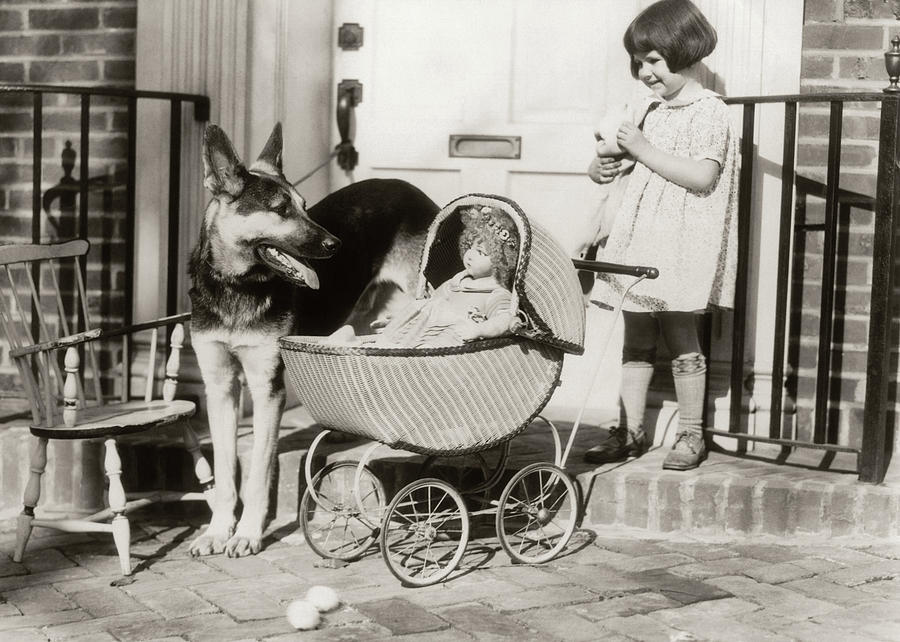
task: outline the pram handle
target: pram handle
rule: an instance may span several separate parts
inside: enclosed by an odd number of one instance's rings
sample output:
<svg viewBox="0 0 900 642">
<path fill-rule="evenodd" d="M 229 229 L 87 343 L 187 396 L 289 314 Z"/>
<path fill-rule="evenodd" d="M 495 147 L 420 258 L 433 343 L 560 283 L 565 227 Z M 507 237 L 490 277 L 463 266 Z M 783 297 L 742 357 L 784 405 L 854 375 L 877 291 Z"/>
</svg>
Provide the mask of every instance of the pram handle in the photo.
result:
<svg viewBox="0 0 900 642">
<path fill-rule="evenodd" d="M 572 259 L 574 267 L 579 270 L 584 270 L 599 273 L 606 273 L 628 275 L 639 277 L 645 277 L 649 279 L 656 279 L 659 275 L 658 269 L 653 267 L 638 266 L 634 266 L 598 261 L 593 261 L 578 259 Z"/>
</svg>

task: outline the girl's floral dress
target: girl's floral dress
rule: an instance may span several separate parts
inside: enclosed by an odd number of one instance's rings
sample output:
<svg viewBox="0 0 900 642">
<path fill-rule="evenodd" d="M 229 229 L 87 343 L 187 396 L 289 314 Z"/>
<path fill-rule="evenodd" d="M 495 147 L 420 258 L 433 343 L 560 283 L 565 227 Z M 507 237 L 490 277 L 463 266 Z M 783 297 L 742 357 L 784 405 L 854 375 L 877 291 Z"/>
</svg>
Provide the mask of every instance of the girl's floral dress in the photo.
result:
<svg viewBox="0 0 900 642">
<path fill-rule="evenodd" d="M 658 280 L 646 280 L 635 287 L 626 298 L 624 309 L 637 312 L 705 310 L 710 307 L 733 307 L 737 254 L 738 140 L 731 127 L 727 107 L 716 93 L 705 91 L 689 101 L 667 103 L 657 99 L 644 120 L 643 134 L 653 146 L 672 155 L 694 159 L 712 159 L 720 165 L 719 177 L 706 192 L 695 192 L 668 181 L 639 162 L 634 166 L 600 260 L 659 268 Z M 633 278 L 604 274 L 598 284 L 600 300 L 613 306 Z"/>
</svg>

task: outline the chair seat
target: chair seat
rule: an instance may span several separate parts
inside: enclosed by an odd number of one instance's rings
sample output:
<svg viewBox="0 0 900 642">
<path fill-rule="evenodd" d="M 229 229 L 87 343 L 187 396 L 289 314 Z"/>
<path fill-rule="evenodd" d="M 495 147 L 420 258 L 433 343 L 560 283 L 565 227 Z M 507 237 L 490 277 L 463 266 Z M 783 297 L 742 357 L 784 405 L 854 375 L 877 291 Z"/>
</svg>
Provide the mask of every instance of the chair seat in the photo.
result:
<svg viewBox="0 0 900 642">
<path fill-rule="evenodd" d="M 140 399 L 128 402 L 78 409 L 77 425 L 69 427 L 62 423 L 49 427 L 43 425 L 31 426 L 30 431 L 36 436 L 51 439 L 73 439 L 114 436 L 140 432 L 150 428 L 168 424 L 194 415 L 196 410 L 195 402 L 184 400 L 175 400 L 171 401 L 155 400 L 147 402 Z"/>
</svg>

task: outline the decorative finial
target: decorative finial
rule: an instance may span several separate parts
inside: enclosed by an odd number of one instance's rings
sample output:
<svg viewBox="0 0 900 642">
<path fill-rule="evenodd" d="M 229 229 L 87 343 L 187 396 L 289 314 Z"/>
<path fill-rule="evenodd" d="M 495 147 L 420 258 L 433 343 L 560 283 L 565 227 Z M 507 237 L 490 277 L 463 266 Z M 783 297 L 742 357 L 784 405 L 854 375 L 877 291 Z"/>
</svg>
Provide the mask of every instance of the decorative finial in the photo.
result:
<svg viewBox="0 0 900 642">
<path fill-rule="evenodd" d="M 897 83 L 900 81 L 900 35 L 892 37 L 891 44 L 891 49 L 884 54 L 886 68 L 890 82 L 890 86 L 884 89 L 885 92 L 896 93 L 900 93 L 900 84 Z"/>
<path fill-rule="evenodd" d="M 67 140 L 65 143 L 65 147 L 61 153 L 61 164 L 66 176 L 70 175 L 74 167 L 77 154 L 75 150 L 72 147 L 71 141 Z"/>
</svg>

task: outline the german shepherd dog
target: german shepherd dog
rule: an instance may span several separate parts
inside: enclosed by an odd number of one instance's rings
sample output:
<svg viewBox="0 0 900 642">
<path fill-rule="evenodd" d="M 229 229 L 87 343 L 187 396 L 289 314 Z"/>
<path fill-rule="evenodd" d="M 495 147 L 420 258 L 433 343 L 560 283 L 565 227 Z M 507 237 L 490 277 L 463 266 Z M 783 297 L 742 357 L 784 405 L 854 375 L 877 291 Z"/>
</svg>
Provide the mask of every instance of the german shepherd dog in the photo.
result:
<svg viewBox="0 0 900 642">
<path fill-rule="evenodd" d="M 399 180 L 366 180 L 336 191 L 308 210 L 304 199 L 283 176 L 281 126 L 277 123 L 257 161 L 246 169 L 225 133 L 215 125 L 207 126 L 203 143 L 204 183 L 211 194 L 199 240 L 190 259 L 192 318 L 192 341 L 204 382 L 214 459 L 215 497 L 210 526 L 190 545 L 192 555 L 226 554 L 235 558 L 260 551 L 279 428 L 286 397 L 278 338 L 290 334 L 328 334 L 344 324 L 351 324 L 357 332 L 365 332 L 369 322 L 409 300 L 413 294 L 427 230 L 439 207 L 414 186 Z M 253 447 L 240 520 L 236 522 L 236 442 L 241 369 L 253 400 Z"/>
</svg>

